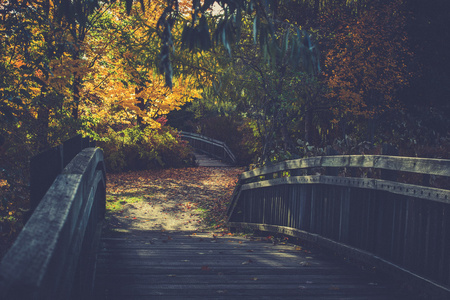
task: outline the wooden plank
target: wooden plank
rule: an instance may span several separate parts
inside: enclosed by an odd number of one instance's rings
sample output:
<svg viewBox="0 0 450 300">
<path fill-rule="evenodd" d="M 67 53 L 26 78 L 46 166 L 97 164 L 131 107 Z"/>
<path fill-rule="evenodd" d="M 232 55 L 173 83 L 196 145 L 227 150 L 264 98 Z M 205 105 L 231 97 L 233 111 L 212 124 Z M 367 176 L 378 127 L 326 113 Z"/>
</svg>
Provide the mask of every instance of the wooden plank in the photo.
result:
<svg viewBox="0 0 450 300">
<path fill-rule="evenodd" d="M 231 167 L 232 165 L 228 163 L 222 161 L 205 154 L 195 153 L 196 163 L 199 167 Z"/>
<path fill-rule="evenodd" d="M 242 173 L 241 179 L 245 179 L 281 171 L 299 169 L 320 167 L 335 168 L 339 167 L 370 168 L 374 168 L 397 171 L 425 174 L 430 174 L 440 176 L 450 176 L 450 160 L 446 159 L 436 159 L 422 158 L 375 155 L 338 155 L 334 156 L 321 156 L 287 161 Z"/>
<path fill-rule="evenodd" d="M 266 240 L 247 239 L 243 237 L 225 237 L 213 238 L 211 233 L 199 233 L 195 236 L 181 232 L 164 232 L 151 231 L 134 235 L 117 233 L 113 238 L 103 238 L 101 251 L 99 255 L 95 293 L 95 299 L 143 299 L 153 297 L 185 299 L 247 298 L 252 299 L 267 299 L 309 297 L 317 299 L 361 299 L 388 299 L 398 297 L 398 289 L 385 280 L 356 268 L 335 258 L 326 256 L 321 252 L 301 249 L 292 244 L 274 244 Z"/>
<path fill-rule="evenodd" d="M 285 234 L 291 236 L 300 238 L 301 240 L 311 242 L 315 245 L 319 245 L 333 252 L 348 258 L 350 260 L 385 272 L 396 278 L 400 278 L 411 284 L 422 291 L 426 291 L 432 299 L 450 299 L 450 288 L 439 284 L 416 274 L 393 263 L 371 253 L 342 243 L 337 242 L 319 235 L 293 228 L 282 226 L 278 226 L 266 224 L 244 223 L 239 223 L 229 223 L 230 226 L 243 229 L 247 228 L 258 229 L 256 230 Z"/>
<path fill-rule="evenodd" d="M 241 187 L 242 190 L 254 189 L 289 184 L 320 184 L 341 186 L 359 188 L 370 189 L 389 192 L 396 194 L 409 196 L 417 198 L 430 200 L 450 204 L 450 190 L 426 187 L 409 184 L 393 182 L 379 179 L 359 178 L 350 178 L 321 175 L 312 175 L 310 176 L 300 176 L 286 177 L 250 183 L 244 184 Z"/>
<path fill-rule="evenodd" d="M 310 187 L 312 192 L 308 197 L 310 202 L 307 212 L 309 219 L 308 232 L 336 242 L 341 241 L 342 226 L 348 227 L 347 244 L 381 257 L 385 260 L 414 272 L 424 280 L 434 280 L 440 284 L 446 284 L 450 279 L 450 270 L 447 258 L 449 249 L 447 240 L 439 231 L 447 232 L 441 220 L 441 211 L 446 209 L 450 203 L 450 190 L 393 182 L 394 176 L 390 176 L 389 180 L 370 178 L 360 178 L 318 175 L 294 176 L 302 174 L 302 170 L 320 167 L 329 168 L 345 167 L 358 168 L 373 168 L 395 173 L 399 171 L 429 175 L 450 176 L 450 160 L 411 158 L 388 156 L 359 155 L 357 156 L 339 156 L 317 157 L 288 161 L 243 173 L 240 180 L 239 195 L 253 195 L 259 192 L 267 203 L 263 208 L 263 215 L 271 216 L 263 221 L 259 218 L 248 219 L 244 210 L 242 221 L 275 226 L 275 232 L 280 226 L 290 226 L 296 230 L 307 228 L 304 224 L 296 225 L 291 221 L 304 215 L 303 208 L 287 220 L 277 217 L 286 212 L 282 203 L 294 200 L 298 201 L 294 193 L 280 196 L 274 195 L 289 187 Z M 349 196 L 348 208 L 344 209 L 343 196 L 340 192 L 347 188 Z M 233 206 L 238 206 L 240 201 L 245 207 L 247 198 L 233 198 Z M 284 171 L 290 171 L 292 176 L 286 177 L 278 176 Z M 441 244 L 447 245 L 442 250 Z"/>
</svg>

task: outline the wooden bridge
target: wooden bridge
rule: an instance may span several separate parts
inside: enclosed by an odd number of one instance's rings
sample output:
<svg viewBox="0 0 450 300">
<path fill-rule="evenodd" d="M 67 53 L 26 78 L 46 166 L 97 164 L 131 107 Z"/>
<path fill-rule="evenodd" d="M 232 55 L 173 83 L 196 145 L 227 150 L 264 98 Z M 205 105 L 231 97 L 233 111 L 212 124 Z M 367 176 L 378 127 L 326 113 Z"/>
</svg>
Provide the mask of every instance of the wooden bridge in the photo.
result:
<svg viewBox="0 0 450 300">
<path fill-rule="evenodd" d="M 149 299 L 156 297 L 163 299 L 232 299 L 239 298 L 262 299 L 414 299 L 407 289 L 401 290 L 391 278 L 400 279 L 415 290 L 414 295 L 429 299 L 450 299 L 450 160 L 361 155 L 316 157 L 289 161 L 243 173 L 237 186 L 228 211 L 229 225 L 235 228 L 250 228 L 270 233 L 274 238 L 247 238 L 236 236 L 221 236 L 213 232 L 200 233 L 151 231 L 117 235 L 100 238 L 100 230 L 104 214 L 106 178 L 101 149 L 85 148 L 67 165 L 40 202 L 15 243 L 0 264 L 0 299 Z M 380 273 L 372 274 L 325 253 L 337 253 L 360 266 L 376 268 Z M 307 241 L 309 248 L 285 242 L 284 236 Z M 389 279 L 379 278 L 377 274 L 389 274 Z"/>
<path fill-rule="evenodd" d="M 215 167 L 224 167 L 231 166 L 236 164 L 236 159 L 234 155 L 227 145 L 223 142 L 198 134 L 187 132 L 182 131 L 180 134 L 181 138 L 189 142 L 190 146 L 194 148 L 196 152 L 197 163 L 202 166 Z"/>
</svg>

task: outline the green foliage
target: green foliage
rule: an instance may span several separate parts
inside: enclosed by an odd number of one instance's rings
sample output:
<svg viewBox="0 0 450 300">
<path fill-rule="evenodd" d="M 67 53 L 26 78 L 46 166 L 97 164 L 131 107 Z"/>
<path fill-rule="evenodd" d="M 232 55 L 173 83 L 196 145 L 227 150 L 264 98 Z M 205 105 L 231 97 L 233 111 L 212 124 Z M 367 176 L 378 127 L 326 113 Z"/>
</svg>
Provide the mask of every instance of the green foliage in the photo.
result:
<svg viewBox="0 0 450 300">
<path fill-rule="evenodd" d="M 99 142 L 99 146 L 104 149 L 106 169 L 110 172 L 121 172 L 133 170 L 140 170 L 165 167 L 179 167 L 189 165 L 191 156 L 190 158 L 191 149 L 185 141 L 180 140 L 177 131 L 168 126 L 165 126 L 158 130 L 147 128 L 143 130 L 138 126 L 127 128 L 118 132 L 110 130 L 104 138 L 105 141 Z"/>
<path fill-rule="evenodd" d="M 114 195 L 107 195 L 106 200 L 106 210 L 107 210 L 109 214 L 119 212 L 124 210 L 126 205 L 129 204 L 138 203 L 143 201 L 144 197 L 125 195 L 124 196 L 123 194 L 118 197 Z M 106 217 L 108 218 L 108 214 Z"/>
<path fill-rule="evenodd" d="M 379 135 L 383 140 L 389 141 L 398 147 L 400 155 L 407 156 L 411 156 L 450 159 L 450 138 L 449 134 L 450 122 L 448 116 L 450 109 L 449 107 L 438 110 L 431 107 L 426 109 L 416 105 L 408 110 L 396 112 L 387 116 L 392 120 L 387 127 L 386 124 L 382 124 Z"/>
</svg>

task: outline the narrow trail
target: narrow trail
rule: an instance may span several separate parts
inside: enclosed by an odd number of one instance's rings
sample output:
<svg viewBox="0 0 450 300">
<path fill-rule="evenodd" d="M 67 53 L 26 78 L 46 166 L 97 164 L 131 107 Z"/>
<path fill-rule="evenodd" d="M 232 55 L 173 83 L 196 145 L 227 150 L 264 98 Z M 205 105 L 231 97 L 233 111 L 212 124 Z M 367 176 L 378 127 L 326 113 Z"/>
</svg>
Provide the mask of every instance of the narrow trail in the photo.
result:
<svg viewBox="0 0 450 300">
<path fill-rule="evenodd" d="M 191 168 L 143 171 L 118 174 L 112 174 L 108 176 L 107 198 L 107 221 L 104 229 L 106 233 L 116 231 L 125 232 L 133 230 L 167 230 L 190 231 L 204 229 L 210 225 L 220 227 L 223 221 L 224 213 L 238 177 L 242 172 L 243 168 L 211 168 L 200 167 Z"/>
</svg>

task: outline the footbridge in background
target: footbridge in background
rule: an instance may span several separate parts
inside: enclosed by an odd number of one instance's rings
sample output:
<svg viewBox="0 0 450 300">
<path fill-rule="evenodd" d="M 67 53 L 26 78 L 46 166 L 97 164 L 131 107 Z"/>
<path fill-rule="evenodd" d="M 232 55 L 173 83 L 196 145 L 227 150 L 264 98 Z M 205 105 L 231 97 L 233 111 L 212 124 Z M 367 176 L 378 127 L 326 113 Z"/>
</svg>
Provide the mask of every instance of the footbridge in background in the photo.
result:
<svg viewBox="0 0 450 300">
<path fill-rule="evenodd" d="M 199 134 L 181 131 L 179 136 L 184 140 L 188 141 L 190 146 L 195 149 L 199 164 L 206 166 L 231 166 L 236 165 L 236 158 L 229 148 L 224 142 L 207 137 Z M 221 164 L 216 161 L 211 160 L 210 157 L 220 160 L 223 163 Z"/>
</svg>

